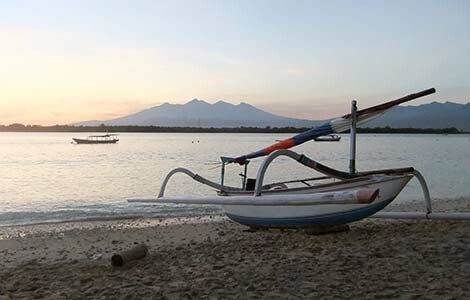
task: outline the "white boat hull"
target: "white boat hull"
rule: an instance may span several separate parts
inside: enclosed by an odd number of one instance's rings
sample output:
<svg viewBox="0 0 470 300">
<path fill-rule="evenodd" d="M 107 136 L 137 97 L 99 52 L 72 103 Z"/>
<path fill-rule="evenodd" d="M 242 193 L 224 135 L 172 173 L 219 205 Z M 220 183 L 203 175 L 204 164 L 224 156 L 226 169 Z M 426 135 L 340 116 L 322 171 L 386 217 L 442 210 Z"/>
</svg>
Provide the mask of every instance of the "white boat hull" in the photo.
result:
<svg viewBox="0 0 470 300">
<path fill-rule="evenodd" d="M 384 175 L 372 177 L 366 185 L 361 181 L 344 184 L 335 187 L 336 191 L 342 190 L 344 191 L 357 189 L 358 185 L 364 188 L 379 189 L 379 194 L 375 201 L 369 204 L 332 204 L 305 206 L 290 206 L 286 205 L 280 206 L 244 206 L 226 205 L 222 206 L 227 216 L 231 219 L 239 223 L 253 227 L 299 228 L 300 227 L 325 226 L 343 224 L 359 220 L 369 216 L 379 211 L 389 204 L 401 191 L 412 177 L 412 175 L 407 175 L 391 176 Z M 324 187 L 319 187 L 316 192 L 322 192 L 332 188 Z M 306 189 L 297 191 L 300 193 L 308 193 Z"/>
</svg>

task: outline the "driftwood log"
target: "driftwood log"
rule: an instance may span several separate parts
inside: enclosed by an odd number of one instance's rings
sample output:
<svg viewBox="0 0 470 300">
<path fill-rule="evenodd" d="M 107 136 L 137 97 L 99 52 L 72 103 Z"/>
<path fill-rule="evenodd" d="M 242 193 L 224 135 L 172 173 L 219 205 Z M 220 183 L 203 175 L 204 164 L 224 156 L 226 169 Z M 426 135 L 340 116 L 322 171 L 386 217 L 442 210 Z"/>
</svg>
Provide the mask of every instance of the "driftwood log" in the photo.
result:
<svg viewBox="0 0 470 300">
<path fill-rule="evenodd" d="M 113 267 L 122 266 L 130 261 L 138 259 L 145 257 L 148 251 L 148 247 L 144 244 L 140 244 L 130 249 L 117 254 L 115 254 L 111 257 L 111 261 Z"/>
</svg>

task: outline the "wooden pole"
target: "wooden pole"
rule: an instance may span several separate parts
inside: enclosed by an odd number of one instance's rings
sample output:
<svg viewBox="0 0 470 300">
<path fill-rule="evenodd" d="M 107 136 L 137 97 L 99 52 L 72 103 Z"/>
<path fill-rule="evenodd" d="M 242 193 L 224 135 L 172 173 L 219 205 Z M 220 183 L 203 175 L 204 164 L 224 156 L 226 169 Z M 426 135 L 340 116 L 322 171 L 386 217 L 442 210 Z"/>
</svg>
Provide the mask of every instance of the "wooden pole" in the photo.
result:
<svg viewBox="0 0 470 300">
<path fill-rule="evenodd" d="M 351 117 L 350 138 L 350 162 L 349 167 L 350 175 L 354 175 L 356 172 L 355 162 L 356 154 L 356 133 L 357 111 L 357 105 L 356 107 L 357 101 L 353 100 L 351 104 Z"/>
<path fill-rule="evenodd" d="M 433 88 L 431 88 L 417 93 L 411 94 L 401 98 L 381 104 L 357 111 L 357 115 L 360 115 L 369 113 L 381 110 L 387 109 L 400 104 L 419 98 L 425 96 L 435 93 L 437 91 Z M 352 114 L 347 114 L 341 117 L 345 118 L 350 118 Z"/>
<path fill-rule="evenodd" d="M 128 199 L 128 202 L 139 203 L 163 203 L 186 204 L 198 204 L 221 205 L 239 205 L 262 206 L 303 206 L 318 205 L 341 204 L 365 204 L 373 202 L 378 197 L 379 189 L 371 189 L 365 188 L 363 189 L 348 191 L 336 191 L 307 194 L 291 194 L 285 193 L 256 196 L 252 195 L 242 196 L 232 196 L 228 197 L 224 196 L 192 197 L 183 196 L 181 197 L 167 197 L 143 199 Z"/>
<path fill-rule="evenodd" d="M 373 218 L 396 219 L 417 219 L 440 220 L 455 220 L 470 221 L 470 212 L 434 212 L 430 213 L 422 212 L 379 212 L 369 217 L 369 218 Z"/>
</svg>

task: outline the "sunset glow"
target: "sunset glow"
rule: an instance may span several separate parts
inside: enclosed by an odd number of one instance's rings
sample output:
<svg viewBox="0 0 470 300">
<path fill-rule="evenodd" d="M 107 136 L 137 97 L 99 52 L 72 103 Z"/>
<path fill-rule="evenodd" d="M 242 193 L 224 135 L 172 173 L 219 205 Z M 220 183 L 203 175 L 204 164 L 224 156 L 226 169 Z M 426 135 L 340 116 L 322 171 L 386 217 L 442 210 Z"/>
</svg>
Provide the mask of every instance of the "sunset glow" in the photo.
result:
<svg viewBox="0 0 470 300">
<path fill-rule="evenodd" d="M 212 103 L 222 99 L 235 104 L 243 101 L 276 114 L 307 119 L 322 119 L 344 111 L 345 104 L 355 97 L 365 106 L 425 88 L 436 87 L 439 93 L 422 101 L 450 101 L 465 103 L 470 101 L 470 30 L 470 1 L 453 1 L 451 6 L 441 1 L 352 2 L 274 1 L 192 1 L 159 2 L 151 1 L 122 2 L 118 1 L 9 1 L 0 3 L 0 124 L 20 123 L 50 125 L 97 119 L 109 119 L 138 111 L 164 102 L 184 103 L 196 97 Z"/>
</svg>

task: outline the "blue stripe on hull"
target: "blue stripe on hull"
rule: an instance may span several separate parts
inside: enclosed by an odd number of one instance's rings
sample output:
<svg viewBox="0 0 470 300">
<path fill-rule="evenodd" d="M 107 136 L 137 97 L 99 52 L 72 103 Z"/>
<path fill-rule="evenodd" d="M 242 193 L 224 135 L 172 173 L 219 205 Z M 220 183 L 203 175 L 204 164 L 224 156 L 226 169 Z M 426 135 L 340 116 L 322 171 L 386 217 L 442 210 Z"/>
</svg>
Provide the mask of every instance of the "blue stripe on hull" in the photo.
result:
<svg viewBox="0 0 470 300">
<path fill-rule="evenodd" d="M 316 226 L 314 225 L 327 226 L 344 224 L 356 221 L 367 217 L 379 211 L 388 205 L 395 198 L 391 198 L 390 200 L 378 203 L 361 208 L 345 212 L 336 213 L 317 216 L 300 217 L 290 218 L 267 218 L 247 217 L 230 214 L 225 214 L 231 219 L 236 222 L 246 225 L 256 227 L 290 228 L 298 228 Z"/>
</svg>

